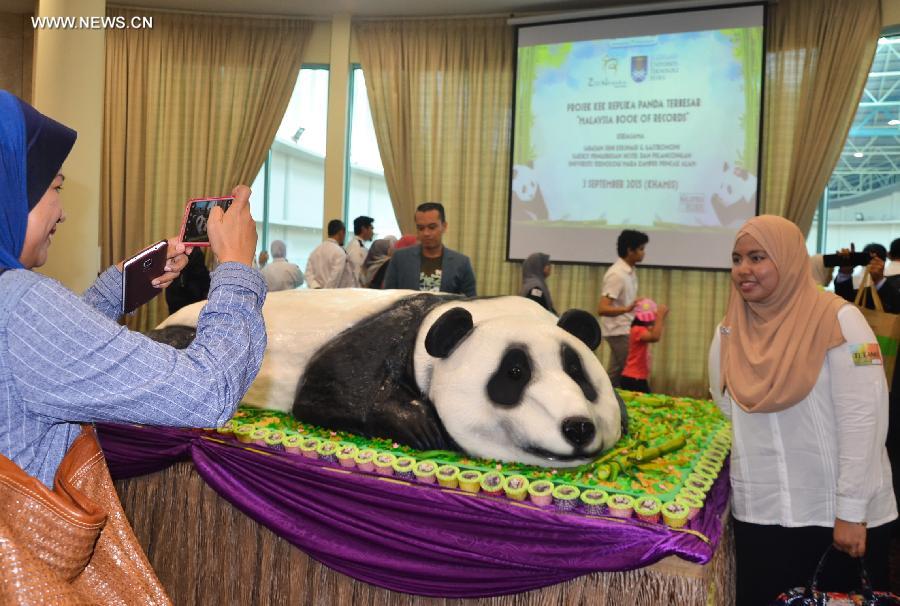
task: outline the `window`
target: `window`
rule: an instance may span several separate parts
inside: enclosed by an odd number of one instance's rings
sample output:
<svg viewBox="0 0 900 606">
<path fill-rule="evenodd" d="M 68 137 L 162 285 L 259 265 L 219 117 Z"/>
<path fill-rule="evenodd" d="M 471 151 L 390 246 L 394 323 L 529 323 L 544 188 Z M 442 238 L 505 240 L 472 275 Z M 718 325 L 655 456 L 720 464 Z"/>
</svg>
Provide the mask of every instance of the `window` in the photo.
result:
<svg viewBox="0 0 900 606">
<path fill-rule="evenodd" d="M 287 258 L 304 270 L 310 253 L 322 240 L 324 196 L 324 170 L 329 72 L 327 68 L 306 67 L 301 69 L 292 96 L 265 163 L 252 186 L 251 210 L 257 222 L 259 250 L 268 249 L 272 240 L 283 240 L 287 247 Z"/>
<path fill-rule="evenodd" d="M 900 236 L 900 120 L 900 36 L 880 38 L 866 86 L 842 153 L 822 198 L 807 240 L 808 249 L 812 252 L 830 253 L 854 243 L 858 251 L 868 243 L 877 242 L 889 248 L 892 240 Z"/>
<path fill-rule="evenodd" d="M 384 177 L 384 171 L 377 143 L 367 95 L 365 79 L 362 70 L 357 67 L 352 70 L 351 83 L 351 92 L 350 129 L 345 210 L 348 238 L 352 236 L 352 222 L 355 217 L 362 215 L 374 218 L 374 240 L 391 234 L 399 239 L 401 235 Z"/>
</svg>

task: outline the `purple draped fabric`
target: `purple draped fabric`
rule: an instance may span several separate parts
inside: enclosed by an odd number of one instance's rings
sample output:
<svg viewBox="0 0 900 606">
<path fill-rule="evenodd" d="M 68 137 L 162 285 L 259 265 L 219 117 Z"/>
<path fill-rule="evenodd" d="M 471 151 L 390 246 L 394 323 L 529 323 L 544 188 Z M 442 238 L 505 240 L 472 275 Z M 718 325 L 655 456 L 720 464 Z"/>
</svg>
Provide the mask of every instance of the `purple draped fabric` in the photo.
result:
<svg viewBox="0 0 900 606">
<path fill-rule="evenodd" d="M 722 531 L 720 519 L 728 499 L 728 473 L 723 471 L 707 497 L 707 505 L 689 527 L 710 539 L 709 544 L 693 533 L 668 529 L 663 525 L 588 516 L 520 505 L 508 499 L 473 495 L 419 484 L 390 481 L 363 472 L 341 473 L 336 466 L 262 447 L 248 447 L 212 432 L 98 424 L 98 434 L 114 478 L 123 478 L 158 470 L 189 457 L 204 480 L 236 507 L 327 566 L 367 583 L 402 592 L 438 597 L 484 597 L 525 591 L 561 582 L 595 571 L 617 571 L 643 567 L 671 554 L 702 564 L 710 560 Z"/>
</svg>

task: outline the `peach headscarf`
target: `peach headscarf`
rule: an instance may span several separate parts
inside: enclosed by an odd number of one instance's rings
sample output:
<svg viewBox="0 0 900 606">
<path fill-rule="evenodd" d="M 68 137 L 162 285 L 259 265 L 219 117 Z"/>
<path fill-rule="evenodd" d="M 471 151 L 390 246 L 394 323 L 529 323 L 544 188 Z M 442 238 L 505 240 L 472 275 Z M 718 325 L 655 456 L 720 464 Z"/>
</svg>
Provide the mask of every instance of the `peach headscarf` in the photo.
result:
<svg viewBox="0 0 900 606">
<path fill-rule="evenodd" d="M 827 350 L 845 342 L 836 313 L 847 302 L 835 295 L 818 290 L 809 271 L 809 259 L 802 234 L 797 226 L 786 219 L 768 214 L 752 218 L 740 228 L 735 241 L 747 234 L 757 240 L 776 266 L 778 273 L 778 283 L 771 295 L 763 301 L 752 303 L 745 301 L 733 283 L 721 333 L 721 389 L 727 387 L 737 404 L 747 412 L 776 412 L 790 407 L 806 397 L 818 379 Z"/>
</svg>

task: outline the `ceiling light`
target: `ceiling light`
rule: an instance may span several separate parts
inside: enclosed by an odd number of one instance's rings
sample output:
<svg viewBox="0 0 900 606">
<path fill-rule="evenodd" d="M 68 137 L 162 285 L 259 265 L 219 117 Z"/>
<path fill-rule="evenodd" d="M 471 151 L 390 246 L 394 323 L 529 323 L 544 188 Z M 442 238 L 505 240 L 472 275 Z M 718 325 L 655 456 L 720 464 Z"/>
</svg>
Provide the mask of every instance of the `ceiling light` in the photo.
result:
<svg viewBox="0 0 900 606">
<path fill-rule="evenodd" d="M 852 154 L 854 155 L 853 156 L 857 158 L 861 158 L 864 156 L 863 152 L 856 152 Z"/>
<path fill-rule="evenodd" d="M 887 124 L 891 126 L 893 126 L 900 125 L 900 120 L 896 119 L 891 119 L 893 120 L 889 120 Z"/>
</svg>

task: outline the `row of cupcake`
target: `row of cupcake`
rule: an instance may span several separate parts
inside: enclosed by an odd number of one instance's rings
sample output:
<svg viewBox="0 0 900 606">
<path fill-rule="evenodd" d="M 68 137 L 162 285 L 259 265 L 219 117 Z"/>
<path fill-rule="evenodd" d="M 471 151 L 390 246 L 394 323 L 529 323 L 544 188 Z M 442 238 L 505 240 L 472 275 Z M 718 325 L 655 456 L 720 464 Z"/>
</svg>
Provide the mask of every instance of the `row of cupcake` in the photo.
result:
<svg viewBox="0 0 900 606">
<path fill-rule="evenodd" d="M 663 504 L 658 498 L 651 496 L 637 497 L 592 489 L 581 490 L 575 486 L 541 479 L 532 481 L 519 474 L 506 476 L 498 471 L 482 472 L 427 460 L 418 461 L 413 457 L 359 447 L 355 444 L 290 433 L 249 424 L 241 425 L 225 425 L 220 433 L 232 433 L 240 442 L 281 448 L 287 452 L 338 464 L 343 467 L 449 488 L 492 496 L 504 496 L 517 501 L 529 500 L 535 505 L 542 507 L 554 506 L 557 510 L 570 511 L 580 510 L 590 515 L 608 515 L 620 518 L 635 518 L 656 524 L 661 518 L 669 527 L 681 528 L 700 511 L 723 461 L 721 448 L 710 449 L 687 478 L 681 490 L 673 500 Z M 716 446 L 724 446 L 726 438 L 716 436 L 713 441 Z"/>
</svg>

